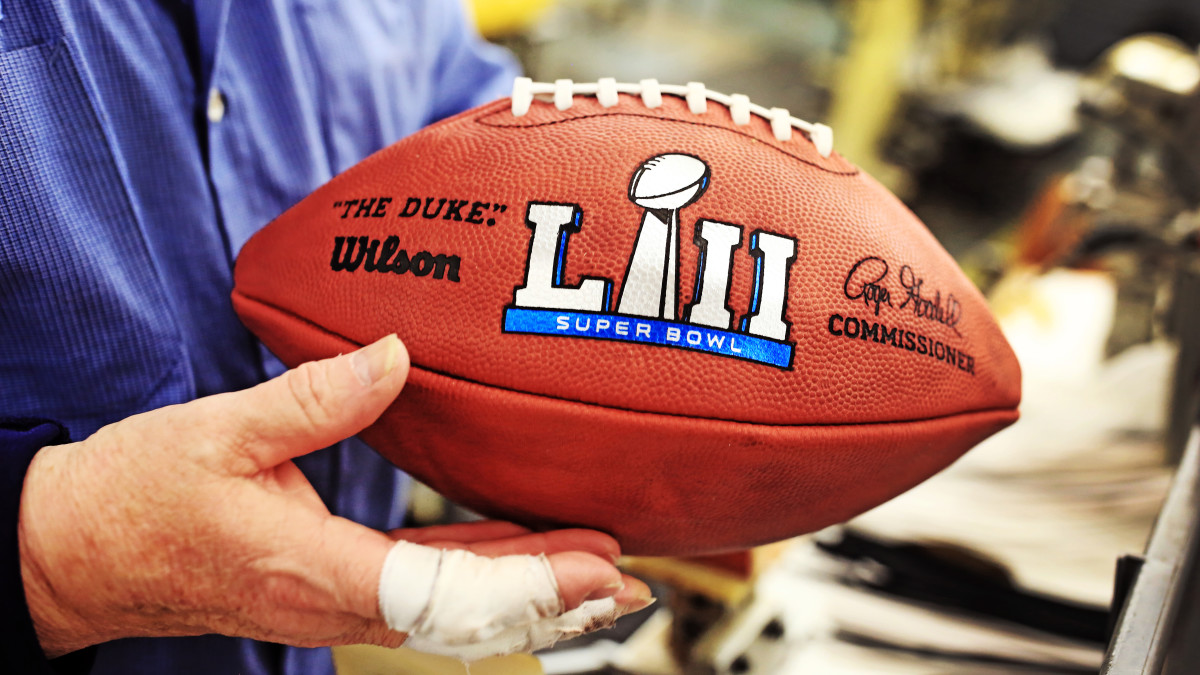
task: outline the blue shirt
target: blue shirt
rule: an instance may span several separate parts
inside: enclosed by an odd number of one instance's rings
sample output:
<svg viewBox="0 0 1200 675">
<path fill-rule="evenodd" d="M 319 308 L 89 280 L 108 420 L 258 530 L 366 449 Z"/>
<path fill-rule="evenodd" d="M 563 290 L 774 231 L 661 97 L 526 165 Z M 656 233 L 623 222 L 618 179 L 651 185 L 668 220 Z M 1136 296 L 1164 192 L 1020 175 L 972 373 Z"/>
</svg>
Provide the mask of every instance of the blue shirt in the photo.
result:
<svg viewBox="0 0 1200 675">
<path fill-rule="evenodd" d="M 473 35 L 458 0 L 0 0 L 0 416 L 50 418 L 66 425 L 75 440 L 131 414 L 223 391 L 245 388 L 283 370 L 237 321 L 230 304 L 232 260 L 253 232 L 318 186 L 364 157 L 439 118 L 506 94 L 515 70 L 510 56 Z M 206 636 L 202 638 L 118 641 L 99 649 L 94 673 L 256 673 L 332 671 L 329 654 Z M 346 444 L 300 462 L 332 511 L 380 529 L 399 525 L 403 504 L 403 477 L 364 447 Z"/>
</svg>

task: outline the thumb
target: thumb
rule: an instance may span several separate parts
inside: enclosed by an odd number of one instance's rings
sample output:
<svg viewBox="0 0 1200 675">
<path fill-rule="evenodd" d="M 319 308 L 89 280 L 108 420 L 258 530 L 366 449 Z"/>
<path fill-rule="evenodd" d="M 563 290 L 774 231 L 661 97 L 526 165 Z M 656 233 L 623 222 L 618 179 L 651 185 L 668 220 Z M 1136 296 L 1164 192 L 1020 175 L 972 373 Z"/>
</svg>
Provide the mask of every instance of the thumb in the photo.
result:
<svg viewBox="0 0 1200 675">
<path fill-rule="evenodd" d="M 408 352 L 396 335 L 392 334 L 354 352 L 325 360 L 308 362 L 274 379 L 247 390 L 226 395 L 222 402 L 227 408 L 222 418 L 242 442 L 234 444 L 251 462 L 255 472 L 274 467 L 288 460 L 330 445 L 357 433 L 375 421 L 395 398 L 403 386 L 409 370 Z"/>
</svg>

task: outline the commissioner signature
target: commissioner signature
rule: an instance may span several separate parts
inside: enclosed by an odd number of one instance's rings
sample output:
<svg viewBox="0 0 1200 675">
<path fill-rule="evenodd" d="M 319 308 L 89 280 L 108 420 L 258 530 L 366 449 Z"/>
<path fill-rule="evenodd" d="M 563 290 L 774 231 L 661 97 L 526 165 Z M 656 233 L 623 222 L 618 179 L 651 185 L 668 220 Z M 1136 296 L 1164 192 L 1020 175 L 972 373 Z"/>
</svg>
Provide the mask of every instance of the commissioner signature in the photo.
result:
<svg viewBox="0 0 1200 675">
<path fill-rule="evenodd" d="M 901 265 L 898 277 L 900 288 L 897 294 L 903 300 L 897 305 L 893 303 L 893 294 L 888 282 L 890 266 L 886 260 L 877 256 L 868 256 L 857 261 L 848 272 L 843 285 L 843 293 L 849 300 L 861 300 L 877 317 L 884 306 L 898 310 L 909 309 L 915 317 L 943 324 L 961 336 L 958 327 L 963 315 L 962 305 L 951 292 L 943 296 L 941 289 L 934 289 L 931 296 L 927 294 L 924 281 L 910 265 Z"/>
</svg>

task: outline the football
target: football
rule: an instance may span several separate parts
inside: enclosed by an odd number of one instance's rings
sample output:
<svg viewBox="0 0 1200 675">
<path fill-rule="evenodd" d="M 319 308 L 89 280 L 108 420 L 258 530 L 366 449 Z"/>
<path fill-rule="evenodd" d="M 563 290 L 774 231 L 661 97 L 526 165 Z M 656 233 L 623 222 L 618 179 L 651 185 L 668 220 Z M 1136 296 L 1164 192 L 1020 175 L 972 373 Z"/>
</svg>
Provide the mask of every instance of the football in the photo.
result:
<svg viewBox="0 0 1200 675">
<path fill-rule="evenodd" d="M 695 201 L 707 185 L 709 167 L 699 158 L 681 154 L 665 154 L 648 159 L 638 168 L 630 182 L 629 193 L 631 202 L 646 209 L 679 209 Z"/>
<path fill-rule="evenodd" d="M 832 130 L 695 84 L 535 82 L 520 78 L 511 96 L 438 122 L 358 163 L 278 217 L 247 242 L 237 257 L 233 303 L 243 322 L 288 366 L 350 351 L 395 331 L 409 348 L 413 368 L 403 394 L 361 437 L 385 457 L 453 500 L 486 515 L 540 528 L 587 527 L 609 532 L 629 554 L 684 555 L 738 549 L 806 533 L 851 518 L 929 478 L 1018 416 L 1020 368 L 983 298 L 921 222 L 894 195 L 835 152 Z"/>
</svg>

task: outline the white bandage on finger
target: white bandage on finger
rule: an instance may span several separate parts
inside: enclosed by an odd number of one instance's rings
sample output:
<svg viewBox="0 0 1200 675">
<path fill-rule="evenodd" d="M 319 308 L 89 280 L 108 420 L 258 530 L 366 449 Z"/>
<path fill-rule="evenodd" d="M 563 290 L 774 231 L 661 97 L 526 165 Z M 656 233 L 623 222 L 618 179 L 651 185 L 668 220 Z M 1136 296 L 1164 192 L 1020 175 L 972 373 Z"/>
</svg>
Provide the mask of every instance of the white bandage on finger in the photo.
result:
<svg viewBox="0 0 1200 675">
<path fill-rule="evenodd" d="M 381 612 L 390 629 L 409 634 L 406 647 L 467 660 L 544 648 L 564 638 L 611 625 L 618 616 L 613 599 L 591 601 L 565 614 L 554 575 L 546 556 L 519 555 L 489 558 L 458 550 L 444 550 L 398 541 L 388 554 L 380 577 L 379 600 Z"/>
<path fill-rule="evenodd" d="M 575 609 L 558 616 L 546 618 L 533 623 L 509 628 L 490 639 L 470 644 L 452 646 L 418 635 L 410 635 L 404 646 L 420 651 L 452 657 L 465 661 L 475 661 L 494 656 L 523 652 L 527 653 L 550 647 L 562 640 L 569 639 L 592 631 L 611 627 L 620 615 L 612 597 L 585 602 Z"/>
</svg>

